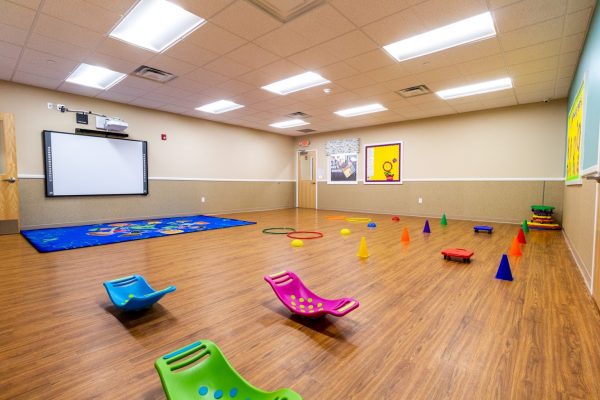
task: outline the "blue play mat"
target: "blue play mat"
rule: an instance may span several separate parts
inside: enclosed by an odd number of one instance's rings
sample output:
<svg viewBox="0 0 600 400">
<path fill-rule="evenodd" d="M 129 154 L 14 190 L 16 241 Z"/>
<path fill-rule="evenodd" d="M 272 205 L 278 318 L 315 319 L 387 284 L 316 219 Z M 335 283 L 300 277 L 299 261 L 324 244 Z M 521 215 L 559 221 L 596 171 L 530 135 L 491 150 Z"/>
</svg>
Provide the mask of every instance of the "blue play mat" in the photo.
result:
<svg viewBox="0 0 600 400">
<path fill-rule="evenodd" d="M 173 235 L 255 224 L 255 222 L 199 215 L 185 217 L 165 218 L 92 225 L 70 227 L 29 230 L 24 230 L 20 233 L 40 252 L 50 252 L 94 246 Z"/>
</svg>

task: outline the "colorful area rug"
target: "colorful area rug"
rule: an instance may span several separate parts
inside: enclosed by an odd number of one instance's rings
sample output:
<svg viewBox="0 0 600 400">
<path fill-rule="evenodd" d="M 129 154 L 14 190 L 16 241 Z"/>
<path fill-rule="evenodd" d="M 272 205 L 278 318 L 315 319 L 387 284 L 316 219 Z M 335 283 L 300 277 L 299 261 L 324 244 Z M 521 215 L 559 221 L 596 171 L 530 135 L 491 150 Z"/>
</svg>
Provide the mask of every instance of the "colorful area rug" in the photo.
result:
<svg viewBox="0 0 600 400">
<path fill-rule="evenodd" d="M 199 215 L 197 216 L 166 218 L 81 226 L 30 230 L 21 231 L 22 235 L 40 252 L 50 252 L 94 246 L 180 234 L 240 226 L 255 224 L 255 222 Z"/>
</svg>

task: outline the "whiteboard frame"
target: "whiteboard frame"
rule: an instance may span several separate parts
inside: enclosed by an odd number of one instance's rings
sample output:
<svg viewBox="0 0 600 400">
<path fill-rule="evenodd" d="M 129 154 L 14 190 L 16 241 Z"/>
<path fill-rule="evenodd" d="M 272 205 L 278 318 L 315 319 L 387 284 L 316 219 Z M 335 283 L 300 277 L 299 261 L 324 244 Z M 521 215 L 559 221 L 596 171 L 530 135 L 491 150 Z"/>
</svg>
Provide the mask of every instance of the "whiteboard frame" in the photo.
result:
<svg viewBox="0 0 600 400">
<path fill-rule="evenodd" d="M 44 177 L 45 197 L 81 197 L 104 196 L 146 196 L 149 194 L 148 173 L 148 150 L 147 141 L 109 137 L 109 134 L 84 134 L 65 132 L 53 130 L 42 130 L 42 140 L 44 164 Z M 51 192 L 51 187 L 50 183 L 53 177 L 50 166 L 51 160 L 47 151 L 48 147 L 47 145 L 46 136 L 53 133 L 77 136 L 84 136 L 114 140 L 119 140 L 141 142 L 142 146 L 144 166 L 143 165 L 144 193 L 127 193 L 105 194 L 84 194 L 56 195 Z"/>
</svg>

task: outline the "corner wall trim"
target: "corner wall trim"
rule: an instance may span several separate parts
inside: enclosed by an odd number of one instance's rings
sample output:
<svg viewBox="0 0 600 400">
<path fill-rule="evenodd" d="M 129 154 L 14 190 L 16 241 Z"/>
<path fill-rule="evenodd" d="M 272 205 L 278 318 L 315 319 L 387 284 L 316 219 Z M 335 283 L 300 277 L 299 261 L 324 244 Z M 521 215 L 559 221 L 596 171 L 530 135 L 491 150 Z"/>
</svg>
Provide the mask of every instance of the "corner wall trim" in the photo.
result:
<svg viewBox="0 0 600 400">
<path fill-rule="evenodd" d="M 573 259 L 578 268 L 586 286 L 591 295 L 592 290 L 591 286 L 592 282 L 591 278 L 587 272 L 583 267 L 583 262 L 575 250 L 569 238 L 564 229 L 562 229 L 562 233 L 568 248 L 571 253 Z"/>
</svg>

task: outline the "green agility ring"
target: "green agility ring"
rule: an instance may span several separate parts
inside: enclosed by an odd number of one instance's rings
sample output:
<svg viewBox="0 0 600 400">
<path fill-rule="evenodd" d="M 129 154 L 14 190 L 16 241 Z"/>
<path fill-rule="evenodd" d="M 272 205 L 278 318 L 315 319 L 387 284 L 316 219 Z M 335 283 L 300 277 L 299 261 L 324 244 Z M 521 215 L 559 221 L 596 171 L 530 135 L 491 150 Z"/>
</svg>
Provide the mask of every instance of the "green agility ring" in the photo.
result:
<svg viewBox="0 0 600 400">
<path fill-rule="evenodd" d="M 286 235 L 291 232 L 295 232 L 295 229 L 290 227 L 275 227 L 271 228 L 267 228 L 262 230 L 262 233 L 266 234 L 281 235 L 281 234 Z"/>
</svg>

